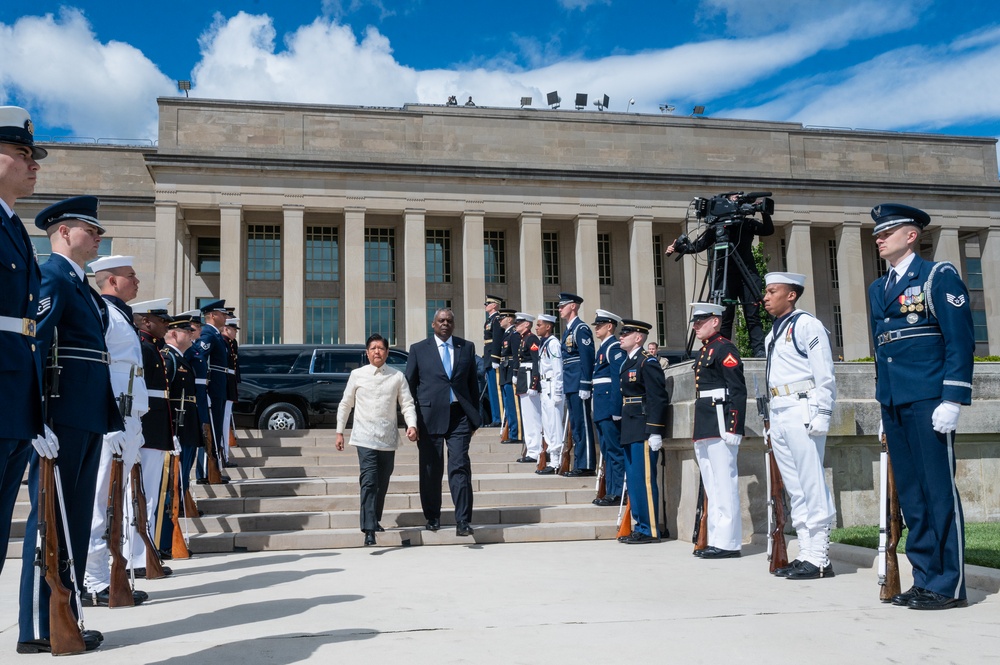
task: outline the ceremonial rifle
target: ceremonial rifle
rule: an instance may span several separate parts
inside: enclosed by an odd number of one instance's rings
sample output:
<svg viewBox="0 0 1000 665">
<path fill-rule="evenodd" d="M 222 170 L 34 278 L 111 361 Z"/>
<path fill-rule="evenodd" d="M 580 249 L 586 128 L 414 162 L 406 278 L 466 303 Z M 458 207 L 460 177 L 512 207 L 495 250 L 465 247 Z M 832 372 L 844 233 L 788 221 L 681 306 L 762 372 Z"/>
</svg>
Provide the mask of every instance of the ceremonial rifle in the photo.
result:
<svg viewBox="0 0 1000 665">
<path fill-rule="evenodd" d="M 703 480 L 699 474 L 699 486 L 694 526 L 692 540 L 695 550 L 702 550 L 708 547 L 708 501 Z"/>
<path fill-rule="evenodd" d="M 571 469 L 572 453 L 574 447 L 574 443 L 570 426 L 569 408 L 567 403 L 564 419 L 564 442 L 562 450 L 558 472 L 560 474 L 566 473 Z"/>
<path fill-rule="evenodd" d="M 897 552 L 902 529 L 902 519 L 895 480 L 887 445 L 887 440 L 883 431 L 880 438 L 880 523 L 878 553 L 878 582 L 880 586 L 880 601 L 891 602 L 892 597 L 901 592 Z"/>
<path fill-rule="evenodd" d="M 124 485 L 124 464 L 121 455 L 113 455 L 109 482 L 108 505 L 106 515 L 107 526 L 104 537 L 108 542 L 108 547 L 111 558 L 111 576 L 109 592 L 109 608 L 134 606 L 134 600 L 129 582 L 126 560 L 122 552 L 123 531 Z"/>
<path fill-rule="evenodd" d="M 632 520 L 629 500 L 627 490 L 627 477 L 623 484 L 623 490 L 616 524 L 618 528 L 616 537 L 621 538 L 630 536 L 632 532 Z"/>
<path fill-rule="evenodd" d="M 210 484 L 221 484 L 222 480 L 217 452 L 217 446 L 213 434 L 213 419 L 209 410 L 210 418 L 210 422 L 202 424 L 202 428 L 205 442 L 206 460 L 207 479 Z"/>
<path fill-rule="evenodd" d="M 595 487 L 596 495 L 596 499 L 602 499 L 606 494 L 606 469 L 605 467 L 606 461 L 603 456 L 603 452 L 599 452 L 600 460 L 598 467 L 598 473 Z"/>
<path fill-rule="evenodd" d="M 184 492 L 181 480 L 182 475 L 180 461 L 180 455 L 171 451 L 169 456 L 168 487 L 168 503 L 172 525 L 171 558 L 176 559 L 185 559 L 190 558 L 190 553 L 180 526 L 181 501 L 185 501 L 185 514 L 189 517 L 197 514 L 197 509 L 189 493 Z M 180 447 L 179 442 L 184 425 L 184 418 L 186 411 L 186 392 L 182 387 L 179 405 L 175 410 L 174 421 L 174 437 L 177 447 Z M 193 511 L 189 511 L 187 501 L 191 502 Z"/>
<path fill-rule="evenodd" d="M 786 543 L 784 537 L 786 518 L 784 506 L 784 484 L 771 447 L 769 410 L 767 397 L 760 394 L 756 375 L 754 381 L 757 409 L 763 423 L 765 438 L 765 463 L 767 468 L 768 518 L 767 548 L 770 573 L 774 573 L 776 569 L 787 567 L 788 563 Z"/>
<path fill-rule="evenodd" d="M 145 545 L 146 553 L 146 579 L 158 579 L 166 576 L 155 545 L 150 535 L 147 511 L 147 499 L 144 489 L 141 463 L 137 462 L 132 466 L 131 473 L 133 520 L 133 525 L 138 532 Z"/>
</svg>

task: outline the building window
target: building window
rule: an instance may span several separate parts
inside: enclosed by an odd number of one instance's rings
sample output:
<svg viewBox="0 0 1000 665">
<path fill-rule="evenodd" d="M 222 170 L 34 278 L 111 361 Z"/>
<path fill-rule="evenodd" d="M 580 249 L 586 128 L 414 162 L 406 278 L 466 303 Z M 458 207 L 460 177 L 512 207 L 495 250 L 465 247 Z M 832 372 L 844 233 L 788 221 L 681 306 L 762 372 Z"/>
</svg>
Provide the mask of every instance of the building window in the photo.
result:
<svg viewBox="0 0 1000 665">
<path fill-rule="evenodd" d="M 51 243 L 48 236 L 31 236 L 30 239 L 39 265 L 45 263 L 51 254 Z M 112 255 L 112 239 L 107 236 L 103 236 L 98 249 L 98 256 L 94 259 L 106 257 Z M 93 275 L 93 271 L 89 266 L 84 267 L 86 274 Z M 140 279 L 145 278 L 141 274 Z M 149 279 L 153 278 L 150 274 Z"/>
<path fill-rule="evenodd" d="M 828 256 L 830 265 L 831 287 L 833 289 L 839 289 L 839 275 L 837 259 L 837 244 L 835 239 L 830 239 L 828 242 Z"/>
<path fill-rule="evenodd" d="M 221 242 L 219 237 L 197 237 L 197 272 L 200 274 L 219 274 L 221 265 Z"/>
<path fill-rule="evenodd" d="M 247 280 L 276 281 L 281 280 L 281 227 L 276 225 L 249 225 L 247 239 Z"/>
<path fill-rule="evenodd" d="M 484 251 L 485 283 L 506 283 L 506 258 L 505 235 L 504 231 L 484 231 Z"/>
<path fill-rule="evenodd" d="M 543 313 L 555 317 L 556 322 L 553 328 L 553 336 L 561 338 L 561 330 L 562 320 L 559 315 L 559 310 L 558 301 L 543 301 Z"/>
<path fill-rule="evenodd" d="M 597 239 L 599 282 L 600 285 L 612 285 L 612 261 L 611 238 L 611 234 L 598 234 Z"/>
<path fill-rule="evenodd" d="M 452 304 L 450 299 L 432 299 L 426 301 L 427 334 L 429 338 L 433 333 L 433 329 L 431 325 L 433 321 L 435 314 L 439 309 L 446 308 L 451 308 Z"/>
<path fill-rule="evenodd" d="M 657 346 L 665 346 L 666 341 L 665 338 L 665 304 L 659 301 L 656 306 Z"/>
<path fill-rule="evenodd" d="M 787 239 L 781 238 L 779 242 L 779 251 L 781 264 L 783 273 L 788 271 L 787 262 Z"/>
<path fill-rule="evenodd" d="M 266 344 L 281 344 L 282 310 L 282 299 L 269 297 L 247 297 L 246 302 L 246 312 L 244 326 L 247 343 Z"/>
<path fill-rule="evenodd" d="M 663 262 L 664 251 L 662 235 L 655 235 L 653 238 L 653 261 L 655 286 L 664 286 L 663 267 Z"/>
<path fill-rule="evenodd" d="M 873 265 L 873 271 L 876 279 L 884 275 L 888 272 L 888 265 L 886 261 L 880 257 L 877 246 L 873 245 L 873 253 L 872 255 L 874 260 Z"/>
<path fill-rule="evenodd" d="M 365 233 L 365 280 L 372 282 L 395 282 L 395 230 L 391 228 L 366 228 Z M 379 331 L 384 337 L 386 332 Z"/>
<path fill-rule="evenodd" d="M 339 343 L 339 300 L 330 298 L 306 298 L 305 303 L 305 344 L 334 344 Z"/>
<path fill-rule="evenodd" d="M 337 281 L 339 277 L 339 241 L 337 228 L 330 226 L 311 226 L 306 229 L 305 265 L 306 281 Z"/>
<path fill-rule="evenodd" d="M 983 289 L 982 262 L 981 258 L 966 258 L 966 285 L 969 290 L 975 289 L 979 290 Z"/>
<path fill-rule="evenodd" d="M 972 309 L 971 312 L 974 325 L 975 341 L 978 343 L 986 343 L 989 341 L 988 334 L 988 328 L 986 311 L 982 309 Z"/>
<path fill-rule="evenodd" d="M 388 340 L 389 346 L 394 346 L 396 342 L 396 310 L 395 299 L 366 299 L 365 306 L 366 338 L 376 331 Z"/>
<path fill-rule="evenodd" d="M 449 230 L 441 229 L 431 229 L 426 231 L 426 279 L 428 283 L 450 283 L 452 278 L 451 271 L 451 239 Z"/>
<path fill-rule="evenodd" d="M 542 245 L 543 251 L 544 283 L 550 285 L 555 285 L 559 284 L 558 237 L 558 232 L 542 232 Z"/>
<path fill-rule="evenodd" d="M 843 334 L 842 311 L 840 304 L 834 304 L 833 307 L 834 346 L 842 349 L 844 345 Z"/>
</svg>

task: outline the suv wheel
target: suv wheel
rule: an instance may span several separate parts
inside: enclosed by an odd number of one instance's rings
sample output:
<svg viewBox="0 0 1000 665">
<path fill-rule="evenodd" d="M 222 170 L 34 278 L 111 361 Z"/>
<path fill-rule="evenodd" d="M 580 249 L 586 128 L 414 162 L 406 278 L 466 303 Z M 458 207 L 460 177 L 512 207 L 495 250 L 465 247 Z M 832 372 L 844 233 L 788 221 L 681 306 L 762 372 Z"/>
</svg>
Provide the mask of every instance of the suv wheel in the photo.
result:
<svg viewBox="0 0 1000 665">
<path fill-rule="evenodd" d="M 305 420 L 299 408 L 291 404 L 279 402 L 268 406 L 262 413 L 258 421 L 258 429 L 263 430 L 288 430 L 305 429 L 306 425 Z"/>
</svg>

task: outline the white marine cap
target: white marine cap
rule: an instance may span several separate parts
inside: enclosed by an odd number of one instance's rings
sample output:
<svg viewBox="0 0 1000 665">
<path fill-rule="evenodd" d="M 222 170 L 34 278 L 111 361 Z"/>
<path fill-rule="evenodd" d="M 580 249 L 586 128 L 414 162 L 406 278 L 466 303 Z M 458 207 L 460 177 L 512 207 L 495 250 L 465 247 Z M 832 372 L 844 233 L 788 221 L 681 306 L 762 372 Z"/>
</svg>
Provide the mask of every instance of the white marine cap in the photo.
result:
<svg viewBox="0 0 1000 665">
<path fill-rule="evenodd" d="M 712 303 L 695 302 L 690 304 L 692 308 L 691 319 L 692 322 L 697 319 L 701 319 L 716 316 L 722 316 L 724 310 L 724 306 Z"/>
<path fill-rule="evenodd" d="M 556 317 L 552 315 L 546 314 L 540 314 L 536 317 L 536 321 L 541 321 L 549 323 L 555 325 L 556 321 Z"/>
<path fill-rule="evenodd" d="M 239 324 L 240 320 L 237 316 L 232 318 L 228 318 L 225 323 L 226 326 L 230 326 L 235 327 L 239 330 Z"/>
<path fill-rule="evenodd" d="M 152 300 L 131 304 L 130 306 L 134 314 L 153 314 L 159 316 L 167 314 L 167 307 L 171 301 L 171 298 L 162 298 L 160 299 Z"/>
<path fill-rule="evenodd" d="M 776 284 L 786 284 L 804 287 L 806 282 L 806 275 L 802 274 L 787 272 L 770 272 L 765 275 L 765 285 Z"/>
<path fill-rule="evenodd" d="M 95 272 L 125 267 L 133 267 L 133 256 L 117 255 L 106 256 L 99 258 L 89 264 L 89 267 Z"/>
<path fill-rule="evenodd" d="M 515 322 L 526 321 L 534 323 L 535 317 L 527 313 L 523 312 L 517 312 L 515 315 Z"/>
<path fill-rule="evenodd" d="M 595 318 L 592 325 L 596 325 L 602 323 L 612 323 L 619 326 L 622 322 L 622 318 L 610 311 L 598 308 L 595 312 Z"/>
</svg>

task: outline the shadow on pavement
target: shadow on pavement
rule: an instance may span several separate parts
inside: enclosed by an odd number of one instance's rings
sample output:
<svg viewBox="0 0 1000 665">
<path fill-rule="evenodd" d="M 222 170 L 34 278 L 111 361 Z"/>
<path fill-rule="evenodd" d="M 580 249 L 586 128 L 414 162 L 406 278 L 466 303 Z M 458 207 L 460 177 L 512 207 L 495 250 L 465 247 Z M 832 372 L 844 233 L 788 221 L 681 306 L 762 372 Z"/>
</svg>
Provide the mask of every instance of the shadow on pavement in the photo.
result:
<svg viewBox="0 0 1000 665">
<path fill-rule="evenodd" d="M 193 663 L 264 663 L 281 665 L 308 661 L 320 646 L 338 643 L 371 639 L 380 634 L 378 630 L 361 628 L 336 630 L 317 634 L 295 634 L 273 635 L 257 639 L 218 645 L 198 652 L 156 661 L 147 661 L 147 665 L 189 665 Z"/>
</svg>

